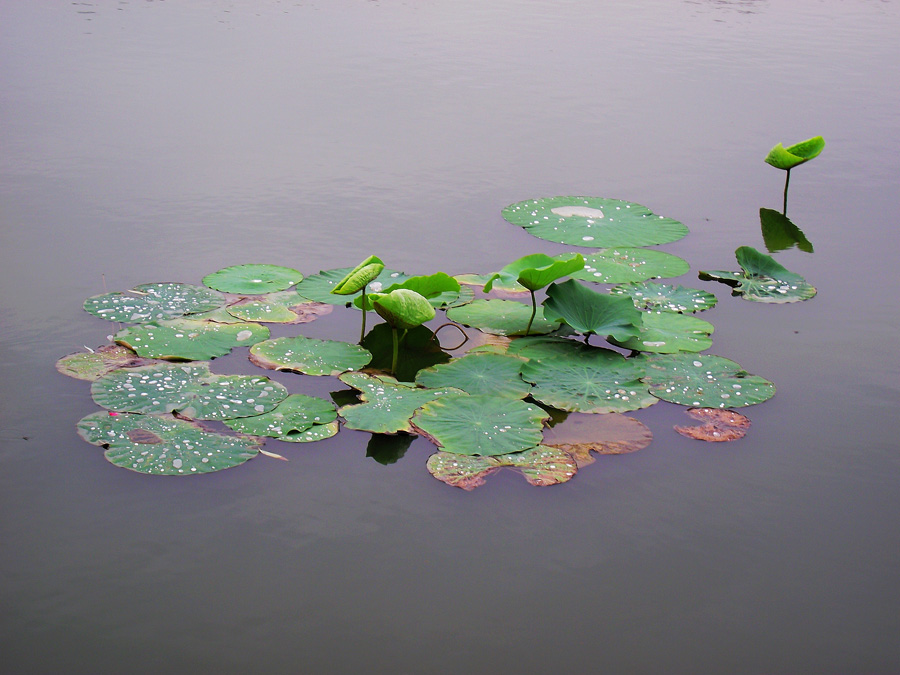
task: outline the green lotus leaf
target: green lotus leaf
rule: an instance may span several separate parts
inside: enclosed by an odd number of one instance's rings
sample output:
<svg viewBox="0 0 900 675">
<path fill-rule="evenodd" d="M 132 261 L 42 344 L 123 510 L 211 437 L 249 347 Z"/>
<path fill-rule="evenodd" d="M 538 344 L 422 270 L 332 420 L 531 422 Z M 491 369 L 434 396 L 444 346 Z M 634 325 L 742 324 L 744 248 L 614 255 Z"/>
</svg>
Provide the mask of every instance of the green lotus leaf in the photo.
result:
<svg viewBox="0 0 900 675">
<path fill-rule="evenodd" d="M 680 286 L 645 282 L 619 285 L 610 290 L 610 295 L 624 295 L 630 297 L 638 309 L 684 313 L 692 313 L 706 310 L 715 306 L 717 299 L 715 295 L 706 291 Z"/>
<path fill-rule="evenodd" d="M 524 451 L 494 456 L 469 456 L 442 451 L 432 454 L 426 464 L 428 471 L 436 478 L 449 485 L 469 491 L 484 484 L 486 477 L 506 466 L 520 471 L 527 481 L 533 486 L 547 486 L 566 482 L 574 476 L 578 468 L 572 457 L 565 451 L 545 446 L 538 446 Z"/>
<path fill-rule="evenodd" d="M 401 383 L 389 376 L 378 376 L 361 373 L 346 373 L 340 376 L 341 381 L 359 391 L 363 402 L 344 406 L 339 409 L 338 414 L 344 419 L 346 428 L 367 431 L 379 434 L 416 433 L 410 424 L 410 419 L 420 407 L 438 398 L 466 395 L 460 391 L 446 387 L 431 389 L 425 389 Z"/>
<path fill-rule="evenodd" d="M 547 415 L 540 407 L 517 399 L 502 398 L 490 395 L 443 397 L 423 405 L 412 419 L 413 428 L 447 452 L 469 455 L 500 455 L 532 448 L 541 442 L 541 426 Z"/>
<path fill-rule="evenodd" d="M 636 419 L 617 413 L 608 414 L 572 414 L 560 423 L 544 430 L 544 445 L 564 450 L 574 458 L 579 468 L 595 462 L 592 453 L 609 455 L 630 453 L 647 447 L 651 443 L 653 436 L 648 427 Z"/>
<path fill-rule="evenodd" d="M 56 362 L 56 368 L 61 374 L 78 379 L 93 381 L 114 370 L 121 368 L 132 368 L 153 364 L 153 360 L 140 357 L 132 350 L 120 345 L 105 345 L 88 352 L 80 352 L 63 357 Z"/>
<path fill-rule="evenodd" d="M 504 287 L 510 287 L 517 283 L 531 292 L 545 287 L 559 278 L 573 274 L 584 267 L 584 258 L 579 254 L 564 254 L 554 258 L 542 253 L 537 253 L 525 256 L 505 266 L 501 270 L 490 277 L 483 287 L 483 291 L 487 293 L 491 291 L 495 280 L 499 280 Z"/>
<path fill-rule="evenodd" d="M 105 320 L 123 323 L 140 323 L 170 319 L 186 315 L 210 311 L 225 304 L 225 297 L 221 293 L 202 286 L 177 283 L 153 283 L 138 285 L 129 291 L 109 293 L 88 298 L 84 303 L 84 309 L 90 313 Z"/>
<path fill-rule="evenodd" d="M 386 294 L 399 289 L 405 289 L 414 291 L 426 298 L 433 307 L 438 308 L 454 304 L 460 297 L 461 286 L 459 282 L 445 273 L 439 272 L 431 275 L 410 277 L 399 284 L 393 284 L 381 291 Z M 366 295 L 365 300 L 365 310 L 373 310 L 372 295 Z M 363 298 L 359 297 L 354 300 L 354 305 L 360 309 L 363 305 Z"/>
<path fill-rule="evenodd" d="M 771 253 L 786 250 L 795 246 L 804 252 L 813 253 L 813 246 L 799 228 L 783 214 L 775 210 L 764 208 L 759 209 L 762 236 L 767 249 Z"/>
<path fill-rule="evenodd" d="M 641 248 L 609 248 L 584 256 L 585 264 L 583 270 L 570 274 L 575 279 L 600 283 L 620 283 L 644 281 L 652 278 L 677 277 L 689 271 L 690 266 L 684 259 L 666 252 Z"/>
<path fill-rule="evenodd" d="M 357 293 L 363 290 L 366 286 L 377 278 L 384 271 L 384 264 L 381 259 L 373 255 L 364 260 L 351 270 L 340 280 L 336 284 L 330 291 L 332 294 L 343 295 L 349 295 Z"/>
<path fill-rule="evenodd" d="M 115 342 L 133 349 L 139 356 L 171 360 L 207 360 L 226 355 L 235 347 L 249 346 L 268 338 L 269 330 L 260 324 L 250 323 L 228 324 L 181 319 L 145 324 L 123 329 L 114 336 Z"/>
<path fill-rule="evenodd" d="M 492 284 L 491 292 L 495 297 L 500 295 L 516 297 L 529 292 L 526 288 L 517 282 L 510 284 L 504 284 L 503 279 L 495 279 Z M 488 274 L 460 274 L 453 277 L 462 284 L 468 286 L 484 287 L 494 275 Z"/>
<path fill-rule="evenodd" d="M 297 270 L 285 267 L 267 264 L 245 264 L 225 268 L 204 277 L 202 281 L 208 287 L 224 292 L 245 295 L 260 295 L 284 290 L 303 280 L 303 275 Z"/>
<path fill-rule="evenodd" d="M 296 336 L 297 337 L 283 337 L 264 341 L 253 346 L 250 351 L 250 361 L 265 369 L 289 371 L 318 376 L 336 376 L 345 372 L 358 370 L 367 365 L 373 356 L 369 351 L 360 346 L 344 342 Z"/>
<path fill-rule="evenodd" d="M 686 406 L 716 408 L 734 408 L 760 403 L 772 397 L 775 392 L 775 385 L 764 378 L 747 373 L 739 364 L 720 356 L 678 353 L 680 354 L 641 355 L 637 360 L 643 363 L 645 371 L 644 380 L 649 386 L 651 393 L 660 399 Z"/>
<path fill-rule="evenodd" d="M 525 228 L 528 233 L 539 238 L 570 245 L 597 248 L 624 246 L 631 247 L 648 246 L 672 242 L 682 238 L 688 233 L 688 228 L 678 221 L 653 214 L 647 207 L 626 201 L 593 197 L 561 196 L 534 200 L 528 200 L 510 205 L 503 210 L 503 216 L 508 222 Z"/>
<path fill-rule="evenodd" d="M 210 372 L 208 363 L 160 364 L 125 370 L 114 371 L 93 382 L 91 392 L 95 402 L 106 409 L 121 412 L 148 413 L 177 413 L 186 418 L 202 420 L 220 420 L 257 415 L 273 410 L 289 394 L 282 385 L 263 376 L 219 375 Z"/>
<path fill-rule="evenodd" d="M 806 300 L 816 296 L 816 289 L 805 281 L 803 277 L 784 268 L 771 257 L 748 246 L 741 246 L 734 252 L 743 272 L 719 271 L 702 271 L 698 274 L 702 280 L 714 280 L 734 286 L 733 295 L 740 295 L 747 300 L 768 303 L 788 303 Z"/>
<path fill-rule="evenodd" d="M 620 354 L 611 350 L 584 346 L 580 348 L 543 344 L 524 349 L 522 353 L 529 361 L 523 365 L 521 370 L 522 378 L 534 385 L 530 395 L 536 400 L 559 409 L 575 412 L 596 413 L 625 412 L 650 406 L 657 402 L 641 379 L 645 371 L 636 364 L 634 359 L 626 359 Z"/>
<path fill-rule="evenodd" d="M 386 293 L 372 293 L 370 297 L 375 311 L 393 327 L 402 330 L 411 329 L 435 318 L 435 309 L 425 297 L 414 291 L 404 288 L 400 288 Z"/>
<path fill-rule="evenodd" d="M 629 298 L 617 297 L 595 291 L 571 279 L 560 284 L 554 283 L 547 289 L 547 297 L 543 303 L 544 316 L 547 320 L 563 322 L 579 333 L 587 335 L 594 334 L 613 337 L 622 340 L 638 335 L 642 316 Z"/>
<path fill-rule="evenodd" d="M 817 136 L 784 148 L 781 142 L 771 149 L 765 159 L 766 163 L 783 170 L 787 170 L 806 162 L 818 156 L 824 148 L 825 142 L 821 136 Z"/>
<path fill-rule="evenodd" d="M 610 339 L 612 343 L 631 350 L 656 353 L 699 352 L 707 349 L 713 344 L 709 336 L 714 330 L 714 325 L 698 318 L 667 311 L 651 311 L 643 313 L 643 325 L 638 335 L 625 340 Z"/>
<path fill-rule="evenodd" d="M 305 442 L 318 437 L 324 431 L 316 429 L 312 437 L 305 432 L 318 427 L 329 425 L 336 420 L 337 414 L 332 403 L 320 398 L 299 394 L 291 394 L 269 412 L 250 417 L 238 418 L 224 421 L 226 425 L 236 431 L 256 436 L 270 437 L 289 442 Z M 329 426 L 328 433 L 325 437 L 333 435 Z"/>
<path fill-rule="evenodd" d="M 441 346 L 434 333 L 427 326 L 419 326 L 409 330 L 404 337 L 399 354 L 398 363 L 392 374 L 396 379 L 405 382 L 413 382 L 418 372 L 424 368 L 449 361 L 452 357 Z M 393 351 L 393 337 L 391 327 L 385 323 L 379 323 L 362 339 L 361 346 L 373 353 L 367 370 L 386 371 L 391 370 Z"/>
<path fill-rule="evenodd" d="M 227 307 L 227 312 L 246 321 L 293 324 L 307 323 L 332 312 L 333 305 L 324 303 L 312 302 L 297 294 L 295 290 L 291 290 L 267 295 L 257 300 L 247 301 Z"/>
<path fill-rule="evenodd" d="M 338 433 L 340 426 L 339 421 L 335 420 L 326 424 L 317 424 L 302 432 L 298 435 L 287 438 L 281 438 L 278 440 L 287 440 L 293 442 L 313 442 L 333 437 Z"/>
<path fill-rule="evenodd" d="M 339 268 L 320 272 L 306 277 L 296 287 L 296 292 L 304 298 L 312 301 L 335 305 L 353 305 L 346 296 L 335 294 L 330 292 L 354 270 L 350 268 Z M 366 288 L 367 293 L 380 291 L 385 287 L 402 282 L 409 277 L 401 272 L 385 269 Z"/>
<path fill-rule="evenodd" d="M 104 455 L 112 464 L 137 472 L 157 475 L 186 476 L 217 471 L 237 466 L 256 456 L 260 445 L 259 439 L 214 433 L 204 430 L 196 424 L 169 416 L 127 414 L 112 414 L 104 411 L 91 414 L 80 420 L 77 425 L 78 434 L 89 443 L 106 448 Z"/>
<path fill-rule="evenodd" d="M 454 360 L 449 363 L 420 371 L 415 380 L 419 385 L 432 388 L 453 387 L 472 395 L 491 394 L 498 397 L 523 398 L 528 395 L 531 386 L 520 378 L 519 373 L 523 361 L 515 357 L 488 353 L 468 355 Z"/>
<path fill-rule="evenodd" d="M 532 307 L 516 301 L 495 299 L 478 299 L 464 306 L 447 309 L 447 318 L 467 326 L 472 326 L 484 332 L 500 335 L 524 335 L 526 331 L 532 311 Z M 536 315 L 530 330 L 532 334 L 548 333 L 557 328 L 556 324 L 544 319 L 541 306 L 538 306 Z"/>
<path fill-rule="evenodd" d="M 230 314 L 227 307 L 222 307 L 209 311 L 190 315 L 190 320 L 200 321 L 204 321 L 216 323 L 237 324 L 246 322 L 245 320 L 234 315 Z"/>
</svg>

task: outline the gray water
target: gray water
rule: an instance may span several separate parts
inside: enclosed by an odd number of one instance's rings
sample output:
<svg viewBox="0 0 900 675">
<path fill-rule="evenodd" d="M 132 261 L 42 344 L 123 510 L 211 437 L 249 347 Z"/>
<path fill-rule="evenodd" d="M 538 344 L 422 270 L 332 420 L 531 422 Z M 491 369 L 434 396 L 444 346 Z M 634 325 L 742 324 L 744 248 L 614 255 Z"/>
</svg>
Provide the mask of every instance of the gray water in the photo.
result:
<svg viewBox="0 0 900 675">
<path fill-rule="evenodd" d="M 900 398 L 898 233 L 900 158 L 900 6 L 888 0 L 721 0 L 614 2 L 523 0 L 146 1 L 38 2 L 0 1 L 0 332 L 1 668 L 3 673 L 900 673 L 900 466 L 894 418 Z M 239 468 L 194 479 L 159 479 L 117 469 L 74 433 L 77 420 L 95 410 L 86 384 L 55 373 L 56 358 L 104 342 L 113 328 L 81 310 L 85 297 L 153 281 L 195 282 L 220 267 L 252 261 L 288 265 L 307 273 L 353 264 L 372 253 L 406 272 L 489 272 L 526 253 L 568 250 L 533 238 L 502 220 L 500 209 L 518 200 L 563 194 L 604 196 L 638 202 L 690 226 L 688 238 L 660 248 L 688 259 L 693 270 L 675 281 L 718 293 L 712 350 L 777 383 L 776 398 L 746 410 L 754 425 L 741 442 L 708 445 L 676 435 L 671 426 L 687 422 L 680 407 L 662 404 L 631 414 L 651 427 L 654 443 L 631 455 L 601 458 L 565 485 L 537 490 L 507 471 L 470 494 L 435 481 L 423 467 L 434 446 L 418 438 L 398 462 L 385 466 L 366 457 L 367 434 L 345 430 L 323 443 L 279 449 L 290 462 L 260 457 Z M 757 210 L 780 207 L 784 175 L 761 161 L 770 147 L 822 134 L 828 143 L 821 157 L 792 171 L 789 215 L 815 246 L 815 253 L 787 250 L 776 258 L 819 288 L 813 301 L 777 306 L 746 302 L 695 276 L 699 269 L 737 269 L 732 252 L 741 244 L 763 249 Z M 338 313 L 301 331 L 316 337 L 353 339 L 355 317 Z M 326 396 L 338 383 L 283 375 L 292 390 Z M 244 353 L 212 362 L 215 370 L 250 371 Z"/>
</svg>

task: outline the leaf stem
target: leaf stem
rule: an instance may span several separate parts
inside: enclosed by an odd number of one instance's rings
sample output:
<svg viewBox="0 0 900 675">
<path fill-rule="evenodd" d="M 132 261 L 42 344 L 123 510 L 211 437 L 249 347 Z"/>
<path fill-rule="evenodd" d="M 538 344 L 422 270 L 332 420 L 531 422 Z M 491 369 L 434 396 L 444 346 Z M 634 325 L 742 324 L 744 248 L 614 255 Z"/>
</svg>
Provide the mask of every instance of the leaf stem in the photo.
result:
<svg viewBox="0 0 900 675">
<path fill-rule="evenodd" d="M 392 326 L 392 358 L 391 373 L 395 375 L 397 367 L 399 348 L 399 341 L 398 332 L 396 327 Z"/>
<path fill-rule="evenodd" d="M 532 305 L 532 312 L 528 324 L 526 328 L 525 336 L 528 337 L 534 319 L 536 315 L 536 299 L 534 290 L 528 289 L 531 295 Z"/>
<path fill-rule="evenodd" d="M 790 177 L 790 173 L 791 169 L 789 167 L 786 171 L 786 178 L 784 190 L 783 203 L 783 216 L 784 214 L 786 217 L 787 207 L 788 189 Z"/>
<path fill-rule="evenodd" d="M 362 325 L 360 337 L 360 344 L 363 340 L 365 335 L 366 321 L 366 314 L 367 314 L 365 298 L 365 286 L 363 286 L 362 291 Z"/>
</svg>

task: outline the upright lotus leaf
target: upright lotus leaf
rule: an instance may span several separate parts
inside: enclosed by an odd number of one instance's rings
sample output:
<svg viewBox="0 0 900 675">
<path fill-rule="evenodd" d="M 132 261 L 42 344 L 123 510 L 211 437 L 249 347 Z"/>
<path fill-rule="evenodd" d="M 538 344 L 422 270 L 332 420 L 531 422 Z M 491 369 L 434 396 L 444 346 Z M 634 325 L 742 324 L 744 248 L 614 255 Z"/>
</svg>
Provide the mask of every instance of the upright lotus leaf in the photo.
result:
<svg viewBox="0 0 900 675">
<path fill-rule="evenodd" d="M 291 394 L 269 412 L 249 417 L 237 418 L 225 421 L 226 425 L 236 431 L 256 436 L 270 437 L 289 442 L 307 442 L 312 439 L 318 440 L 333 435 L 337 430 L 337 425 L 331 425 L 338 418 L 333 404 L 321 398 L 299 394 Z M 313 434 L 306 434 L 309 430 L 313 430 Z"/>
<path fill-rule="evenodd" d="M 499 335 L 524 335 L 527 331 L 532 334 L 549 333 L 558 327 L 556 323 L 544 319 L 542 310 L 539 305 L 529 331 L 528 327 L 533 308 L 517 301 L 494 299 L 478 299 L 464 306 L 452 308 L 447 311 L 447 318 L 467 326 L 472 326 L 484 332 Z"/>
<path fill-rule="evenodd" d="M 563 283 L 550 285 L 543 305 L 544 317 L 549 320 L 563 322 L 579 333 L 586 335 L 595 334 L 622 340 L 638 335 L 641 324 L 642 315 L 629 298 L 617 297 L 595 291 L 572 279 Z"/>
<path fill-rule="evenodd" d="M 632 359 L 626 359 L 620 354 L 611 350 L 592 347 L 568 350 L 561 345 L 555 347 L 543 346 L 524 350 L 522 355 L 528 358 L 534 348 L 540 355 L 540 359 L 532 358 L 521 367 L 522 378 L 534 385 L 530 395 L 536 400 L 559 409 L 575 412 L 596 413 L 625 412 L 650 406 L 656 401 L 640 378 L 644 375 L 643 368 Z M 555 350 L 557 354 L 550 356 L 550 350 Z"/>
<path fill-rule="evenodd" d="M 335 286 L 330 293 L 341 295 L 351 295 L 363 291 L 367 285 L 373 281 L 381 274 L 384 269 L 384 264 L 382 260 L 376 256 L 372 255 L 360 263 L 343 277 Z"/>
<path fill-rule="evenodd" d="M 643 365 L 645 372 L 643 379 L 649 386 L 650 392 L 660 399 L 686 406 L 716 408 L 736 408 L 764 402 L 776 394 L 773 382 L 747 372 L 738 364 L 721 356 L 678 353 L 674 354 L 641 355 L 637 360 Z"/>
<path fill-rule="evenodd" d="M 395 284 L 383 289 L 382 293 L 390 293 L 395 290 L 404 289 L 413 291 L 425 297 L 433 307 L 438 308 L 453 304 L 460 296 L 461 286 L 457 280 L 443 272 L 439 272 L 431 275 L 415 276 L 407 278 L 401 283 Z M 372 295 L 365 298 L 366 310 L 373 310 Z M 353 300 L 356 307 L 362 308 L 364 300 L 361 296 Z"/>
<path fill-rule="evenodd" d="M 401 383 L 389 376 L 376 376 L 363 373 L 346 373 L 340 376 L 341 381 L 359 391 L 363 402 L 344 406 L 339 409 L 338 414 L 344 419 L 346 428 L 372 432 L 379 434 L 416 433 L 410 424 L 410 419 L 420 407 L 438 398 L 465 395 L 460 391 L 446 387 L 431 389 L 425 389 Z"/>
<path fill-rule="evenodd" d="M 317 376 L 336 376 L 342 373 L 361 369 L 368 364 L 372 357 L 369 351 L 357 345 L 338 341 L 316 339 L 303 336 L 283 337 L 264 341 L 253 346 L 250 351 L 250 361 L 265 369 L 297 372 Z"/>
<path fill-rule="evenodd" d="M 593 197 L 561 196 L 534 200 L 528 200 L 510 205 L 503 210 L 503 216 L 508 222 L 525 228 L 528 233 L 539 238 L 570 245 L 597 248 L 624 246 L 633 247 L 648 246 L 672 242 L 682 238 L 688 233 L 688 228 L 680 222 L 654 214 L 647 207 L 626 201 Z"/>
<path fill-rule="evenodd" d="M 146 357 L 171 360 L 207 360 L 226 355 L 235 347 L 249 346 L 268 338 L 269 330 L 260 324 L 252 323 L 226 324 L 184 319 L 169 320 L 126 328 L 116 334 L 114 338 L 117 343 L 128 347 L 141 356 Z"/>
<path fill-rule="evenodd" d="M 702 422 L 700 425 L 684 426 L 673 426 L 676 432 L 686 437 L 709 442 L 726 442 L 736 440 L 745 436 L 751 424 L 750 420 L 745 416 L 732 410 L 713 408 L 691 408 L 685 411 L 687 415 Z"/>
<path fill-rule="evenodd" d="M 412 290 L 401 288 L 387 293 L 371 293 L 372 306 L 378 314 L 393 327 L 400 330 L 409 330 L 435 318 L 435 309 L 424 296 Z"/>
<path fill-rule="evenodd" d="M 307 323 L 332 312 L 334 305 L 309 301 L 292 290 L 265 295 L 257 300 L 245 301 L 228 307 L 227 311 L 232 315 L 247 321 L 292 324 Z"/>
<path fill-rule="evenodd" d="M 713 324 L 694 317 L 666 311 L 643 312 L 643 324 L 639 334 L 626 340 L 611 339 L 612 343 L 630 350 L 656 353 L 699 352 L 709 348 L 712 344 L 710 336 L 714 330 Z"/>
<path fill-rule="evenodd" d="M 630 297 L 638 309 L 684 313 L 692 313 L 706 310 L 715 306 L 717 299 L 714 294 L 693 288 L 648 282 L 618 285 L 610 290 L 610 295 L 624 295 Z"/>
<path fill-rule="evenodd" d="M 537 406 L 520 400 L 497 397 L 489 395 L 442 397 L 422 406 L 411 421 L 415 429 L 445 451 L 465 455 L 500 455 L 532 448 L 541 442 L 541 428 L 547 413 Z"/>
<path fill-rule="evenodd" d="M 772 253 L 789 249 L 795 246 L 804 252 L 813 253 L 813 247 L 802 231 L 785 215 L 773 209 L 761 208 L 759 209 L 762 236 L 768 251 Z"/>
<path fill-rule="evenodd" d="M 398 434 L 394 435 L 386 434 L 372 434 L 367 445 L 366 456 L 385 466 L 396 463 L 402 458 L 416 437 L 416 436 L 405 434 Z"/>
<path fill-rule="evenodd" d="M 599 283 L 620 283 L 644 281 L 652 278 L 675 277 L 688 273 L 690 267 L 687 261 L 675 255 L 661 251 L 642 248 L 613 247 L 584 256 L 585 264 L 583 270 L 575 272 L 570 276 L 576 279 Z"/>
<path fill-rule="evenodd" d="M 408 330 L 403 340 L 403 348 L 393 369 L 393 330 L 387 323 L 379 323 L 362 339 L 361 346 L 371 352 L 372 358 L 366 370 L 390 372 L 397 379 L 404 382 L 414 382 L 418 372 L 424 368 L 450 361 L 451 355 L 443 350 L 433 331 L 424 325 Z"/>
<path fill-rule="evenodd" d="M 303 275 L 295 269 L 267 264 L 245 264 L 225 268 L 204 277 L 202 281 L 206 286 L 223 292 L 244 295 L 261 295 L 284 290 L 298 283 L 303 279 Z"/>
<path fill-rule="evenodd" d="M 84 303 L 84 310 L 105 320 L 123 323 L 140 323 L 163 320 L 209 311 L 225 305 L 225 296 L 218 292 L 202 286 L 177 283 L 153 283 L 139 285 L 128 291 L 111 293 L 90 297 Z"/>
<path fill-rule="evenodd" d="M 817 290 L 805 281 L 803 277 L 784 268 L 771 257 L 748 246 L 742 246 L 735 250 L 736 257 L 742 272 L 719 271 L 701 271 L 699 275 L 701 279 L 718 281 L 734 287 L 733 295 L 741 295 L 746 300 L 768 303 L 788 303 L 806 300 L 815 296 Z"/>
<path fill-rule="evenodd" d="M 133 368 L 152 364 L 155 360 L 139 357 L 132 349 L 116 344 L 102 346 L 88 352 L 80 352 L 63 357 L 56 362 L 56 368 L 61 374 L 78 379 L 93 381 L 114 370 L 121 368 Z"/>
<path fill-rule="evenodd" d="M 258 415 L 274 409 L 289 393 L 282 385 L 263 376 L 217 375 L 210 372 L 208 363 L 161 364 L 126 370 L 117 370 L 93 382 L 91 392 L 95 402 L 106 409 L 121 412 L 148 413 L 176 413 L 186 418 L 202 420 L 221 420 Z"/>
<path fill-rule="evenodd" d="M 818 156 L 824 148 L 825 142 L 821 136 L 817 136 L 784 148 L 780 142 L 771 149 L 765 159 L 766 163 L 783 170 L 789 170 Z"/>
<path fill-rule="evenodd" d="M 484 484 L 486 478 L 503 467 L 517 469 L 531 485 L 542 487 L 566 482 L 574 476 L 578 468 L 572 457 L 564 451 L 546 446 L 538 446 L 524 451 L 494 456 L 469 456 L 441 451 L 431 455 L 426 464 L 428 471 L 436 478 L 449 485 L 469 491 Z"/>
<path fill-rule="evenodd" d="M 498 354 L 482 353 L 468 355 L 454 360 L 449 363 L 424 370 L 417 375 L 416 381 L 419 385 L 432 388 L 453 387 L 472 395 L 491 394 L 498 397 L 525 398 L 532 387 L 518 376 L 523 362 L 520 358 Z"/>
<path fill-rule="evenodd" d="M 186 476 L 217 471 L 237 466 L 256 456 L 260 446 L 259 439 L 214 433 L 205 430 L 193 423 L 169 416 L 134 414 L 111 414 L 104 411 L 88 415 L 78 422 L 77 429 L 80 436 L 89 443 L 106 448 L 105 458 L 113 464 L 137 472 L 157 475 Z"/>
<path fill-rule="evenodd" d="M 595 462 L 592 451 L 602 455 L 610 455 L 630 453 L 647 447 L 651 443 L 653 436 L 648 427 L 636 419 L 617 413 L 607 414 L 572 414 L 559 424 L 544 430 L 544 445 L 564 450 L 573 456 L 579 468 Z"/>
<path fill-rule="evenodd" d="M 344 305 L 353 306 L 348 296 L 331 293 L 333 289 L 354 271 L 350 268 L 339 268 L 323 271 L 306 277 L 296 287 L 296 292 L 303 297 L 312 301 L 335 305 Z M 401 282 L 409 277 L 401 272 L 385 268 L 376 278 L 367 285 L 366 290 L 367 294 Z"/>
</svg>

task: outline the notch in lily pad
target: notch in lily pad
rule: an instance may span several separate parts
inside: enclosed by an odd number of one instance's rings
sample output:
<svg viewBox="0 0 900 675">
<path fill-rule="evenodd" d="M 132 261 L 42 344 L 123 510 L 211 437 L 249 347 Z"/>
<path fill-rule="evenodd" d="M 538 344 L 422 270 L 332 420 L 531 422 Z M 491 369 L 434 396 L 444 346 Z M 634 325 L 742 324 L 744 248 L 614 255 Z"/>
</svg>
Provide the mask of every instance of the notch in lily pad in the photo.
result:
<svg viewBox="0 0 900 675">
<path fill-rule="evenodd" d="M 372 255 L 360 263 L 353 269 L 331 289 L 331 293 L 337 295 L 353 295 L 357 293 L 362 293 L 362 326 L 360 336 L 360 343 L 365 335 L 366 314 L 365 299 L 366 286 L 380 275 L 384 269 L 384 262 L 376 256 Z"/>
<path fill-rule="evenodd" d="M 787 210 L 787 196 L 791 169 L 815 158 L 821 153 L 825 146 L 825 141 L 820 135 L 792 145 L 786 148 L 780 143 L 770 150 L 764 161 L 770 165 L 786 171 L 786 178 L 784 192 L 783 210 L 785 215 Z"/>
<path fill-rule="evenodd" d="M 816 295 L 816 289 L 799 274 L 789 271 L 771 257 L 749 246 L 742 246 L 735 250 L 735 256 L 741 268 L 741 272 L 717 270 L 699 272 L 699 279 L 719 281 L 733 287 L 732 295 L 740 295 L 746 300 L 767 303 L 786 303 L 797 302 L 809 299 Z"/>
</svg>

